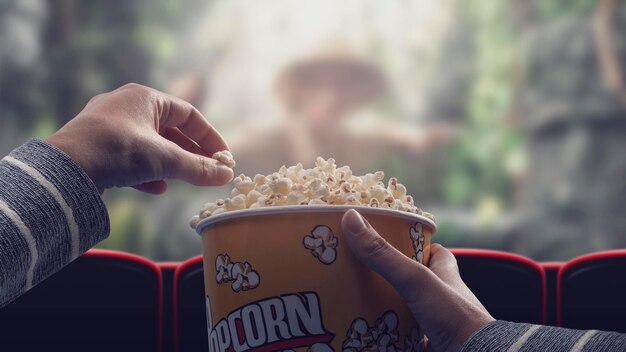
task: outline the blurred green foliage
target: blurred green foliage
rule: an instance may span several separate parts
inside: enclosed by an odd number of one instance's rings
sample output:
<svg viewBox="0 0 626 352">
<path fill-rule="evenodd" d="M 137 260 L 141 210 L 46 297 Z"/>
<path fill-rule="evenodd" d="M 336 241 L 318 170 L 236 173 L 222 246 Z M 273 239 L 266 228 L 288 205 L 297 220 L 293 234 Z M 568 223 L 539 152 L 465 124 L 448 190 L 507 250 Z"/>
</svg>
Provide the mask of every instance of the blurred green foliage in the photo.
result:
<svg viewBox="0 0 626 352">
<path fill-rule="evenodd" d="M 499 202 L 506 203 L 510 202 L 511 178 L 505 167 L 511 158 L 518 158 L 523 151 L 521 131 L 512 126 L 508 115 L 511 109 L 514 97 L 514 73 L 516 62 L 515 58 L 520 35 L 514 29 L 509 15 L 510 5 L 508 1 L 485 1 L 477 3 L 460 2 L 461 11 L 473 25 L 476 51 L 476 74 L 471 83 L 471 87 L 466 101 L 467 125 L 460 138 L 456 143 L 448 162 L 449 168 L 444 191 L 446 202 L 452 205 L 476 208 L 482 200 L 494 196 Z"/>
<path fill-rule="evenodd" d="M 587 15 L 592 12 L 596 5 L 596 1 L 586 0 L 540 0 L 538 4 L 539 13 L 542 19 L 547 20 L 554 20 L 565 17 L 575 15 Z"/>
</svg>

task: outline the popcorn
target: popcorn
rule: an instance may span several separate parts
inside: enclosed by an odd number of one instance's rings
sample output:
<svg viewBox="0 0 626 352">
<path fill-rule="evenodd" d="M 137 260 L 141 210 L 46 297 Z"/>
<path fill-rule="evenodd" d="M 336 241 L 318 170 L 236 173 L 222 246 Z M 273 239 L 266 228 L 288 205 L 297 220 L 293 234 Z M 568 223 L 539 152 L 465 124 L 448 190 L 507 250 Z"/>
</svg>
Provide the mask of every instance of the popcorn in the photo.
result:
<svg viewBox="0 0 626 352">
<path fill-rule="evenodd" d="M 260 174 L 256 174 L 253 181 L 254 182 L 256 186 L 260 186 L 264 184 L 266 180 L 266 178 L 265 176 Z"/>
<path fill-rule="evenodd" d="M 238 210 L 246 208 L 246 203 L 247 199 L 245 194 L 240 194 L 230 199 L 226 199 L 225 202 L 224 207 L 227 211 Z"/>
<path fill-rule="evenodd" d="M 397 178 L 393 177 L 389 179 L 388 188 L 391 192 L 394 198 L 399 199 L 401 199 L 406 196 L 407 190 L 405 186 L 397 182 Z"/>
<path fill-rule="evenodd" d="M 327 205 L 328 203 L 322 199 L 314 198 L 309 201 L 308 205 Z"/>
<path fill-rule="evenodd" d="M 247 194 L 246 203 L 246 207 L 250 208 L 252 204 L 256 203 L 262 196 L 263 198 L 263 194 L 256 190 L 252 190 Z"/>
<path fill-rule="evenodd" d="M 223 213 L 227 211 L 225 208 L 221 207 L 216 209 L 214 210 L 216 211 L 213 211 L 212 215 L 217 215 Z"/>
<path fill-rule="evenodd" d="M 275 193 L 279 193 L 284 195 L 288 195 L 291 191 L 292 185 L 292 181 L 290 178 L 284 177 L 279 177 L 279 178 L 272 180 L 271 180 L 269 185 L 271 190 Z"/>
<path fill-rule="evenodd" d="M 421 215 L 422 215 L 427 218 L 434 222 L 436 222 L 436 219 L 434 215 L 430 213 L 424 211 L 423 210 Z"/>
<path fill-rule="evenodd" d="M 379 182 L 383 180 L 384 178 L 384 172 L 382 171 L 378 171 L 375 173 L 369 173 L 361 177 L 363 183 L 368 187 L 379 185 Z"/>
<path fill-rule="evenodd" d="M 298 191 L 294 191 L 287 196 L 287 205 L 301 205 L 305 200 L 307 205 L 308 203 L 308 199 L 303 192 Z"/>
<path fill-rule="evenodd" d="M 391 177 L 385 186 L 384 179 L 384 172 L 379 171 L 361 176 L 354 176 L 349 166 L 337 167 L 334 158 L 325 159 L 318 157 L 313 168 L 305 169 L 301 163 L 291 166 L 282 166 L 278 171 L 268 175 L 258 174 L 251 178 L 242 174 L 236 177 L 233 181 L 234 187 L 231 192 L 231 198 L 221 199 L 205 204 L 201 209 L 199 213 L 190 219 L 190 226 L 195 229 L 199 222 L 208 217 L 217 215 L 229 211 L 276 206 L 325 205 L 338 205 L 365 206 L 397 210 L 422 215 L 435 222 L 434 216 L 415 206 L 413 198 L 408 194 L 405 186 L 398 182 L 397 178 Z M 230 152 L 222 151 L 214 154 L 213 158 L 219 160 L 228 165 L 235 165 Z"/>
<path fill-rule="evenodd" d="M 191 228 L 196 228 L 197 224 L 201 221 L 200 215 L 194 215 L 190 220 L 189 224 Z"/>
<path fill-rule="evenodd" d="M 235 186 L 232 192 L 231 193 L 232 196 L 240 195 L 241 194 L 246 195 L 251 191 L 255 189 L 256 183 L 249 178 L 241 174 L 233 180 L 233 182 Z"/>
<path fill-rule="evenodd" d="M 321 199 L 330 195 L 330 191 L 327 184 L 323 181 L 319 179 L 313 179 L 305 184 L 313 198 L 317 198 Z"/>
<path fill-rule="evenodd" d="M 223 151 L 219 151 L 215 153 L 212 155 L 212 159 L 218 160 L 226 165 L 230 168 L 234 168 L 236 165 L 236 163 L 232 155 L 229 150 L 225 150 Z"/>
</svg>

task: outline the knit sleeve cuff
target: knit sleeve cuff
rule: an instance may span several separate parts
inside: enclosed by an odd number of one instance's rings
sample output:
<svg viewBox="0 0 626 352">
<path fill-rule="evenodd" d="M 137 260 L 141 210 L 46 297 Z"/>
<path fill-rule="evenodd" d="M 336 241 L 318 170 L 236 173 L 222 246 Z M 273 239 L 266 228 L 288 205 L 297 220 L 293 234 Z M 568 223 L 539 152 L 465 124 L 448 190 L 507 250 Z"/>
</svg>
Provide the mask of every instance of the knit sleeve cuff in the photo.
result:
<svg viewBox="0 0 626 352">
<path fill-rule="evenodd" d="M 69 208 L 77 226 L 80 239 L 78 246 L 79 253 L 83 253 L 109 236 L 110 228 L 109 217 L 97 187 L 79 165 L 65 153 L 51 144 L 37 139 L 33 139 L 13 151 L 9 156 L 37 170 L 44 179 L 57 189 Z"/>
<path fill-rule="evenodd" d="M 532 325 L 531 324 L 515 323 L 497 320 L 486 325 L 474 333 L 462 347 L 460 351 L 465 352 L 473 351 L 477 352 L 498 351 L 505 351 L 510 348 L 512 344 L 519 340 L 525 332 L 527 332 Z"/>
</svg>

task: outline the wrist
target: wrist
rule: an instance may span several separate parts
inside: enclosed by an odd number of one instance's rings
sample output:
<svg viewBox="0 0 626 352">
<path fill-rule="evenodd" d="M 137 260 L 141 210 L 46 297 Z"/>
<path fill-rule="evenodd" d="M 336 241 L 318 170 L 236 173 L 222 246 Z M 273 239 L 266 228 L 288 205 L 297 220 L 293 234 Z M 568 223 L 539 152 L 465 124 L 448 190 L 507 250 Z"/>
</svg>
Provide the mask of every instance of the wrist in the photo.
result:
<svg viewBox="0 0 626 352">
<path fill-rule="evenodd" d="M 496 320 L 489 316 L 485 316 L 477 319 L 476 318 L 467 320 L 468 323 L 463 325 L 456 337 L 452 339 L 450 344 L 446 350 L 448 352 L 457 352 L 462 351 L 465 344 L 469 341 L 471 337 L 483 328 L 494 321 Z"/>
<path fill-rule="evenodd" d="M 64 153 L 78 165 L 92 181 L 100 193 L 103 193 L 103 188 L 100 183 L 96 172 L 89 161 L 89 158 L 85 155 L 85 151 L 75 147 L 75 143 L 72 143 L 71 139 L 65 138 L 57 132 L 43 141 L 55 147 Z"/>
</svg>

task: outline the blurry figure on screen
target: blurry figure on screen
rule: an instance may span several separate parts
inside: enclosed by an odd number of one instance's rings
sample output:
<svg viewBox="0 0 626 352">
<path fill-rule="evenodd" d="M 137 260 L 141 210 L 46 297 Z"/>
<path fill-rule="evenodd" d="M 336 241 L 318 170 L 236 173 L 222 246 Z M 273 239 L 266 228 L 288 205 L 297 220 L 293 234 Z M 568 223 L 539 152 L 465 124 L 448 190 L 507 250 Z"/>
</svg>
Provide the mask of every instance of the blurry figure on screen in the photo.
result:
<svg viewBox="0 0 626 352">
<path fill-rule="evenodd" d="M 358 56 L 345 45 L 333 43 L 287 66 L 278 76 L 276 90 L 287 117 L 278 129 L 267 131 L 252 131 L 247 134 L 241 134 L 243 140 L 231 142 L 231 149 L 239 162 L 236 171 L 251 174 L 272 172 L 284 164 L 292 165 L 298 162 L 311 165 L 316 156 L 333 157 L 340 165 L 351 165 L 355 172 L 368 172 L 372 170 L 388 170 L 414 184 L 434 179 L 432 175 L 436 167 L 428 164 L 430 159 L 435 160 L 427 150 L 450 135 L 449 129 L 438 127 L 429 129 L 400 123 L 392 119 L 378 117 L 363 119 L 354 112 L 384 95 L 386 86 L 383 74 L 375 65 Z M 419 193 L 419 188 L 409 186 L 411 191 Z M 420 200 L 424 203 L 426 196 L 422 194 Z"/>
<path fill-rule="evenodd" d="M 623 98 L 623 65 L 626 61 L 625 36 L 619 29 L 626 25 L 626 13 L 609 11 L 610 16 L 602 16 L 603 8 L 599 6 L 595 24 L 584 19 L 553 24 L 540 29 L 530 44 L 527 81 L 523 90 L 522 111 L 528 143 L 529 169 L 524 190 L 523 228 L 519 229 L 518 250 L 537 259 L 565 259 L 589 251 L 626 247 L 626 120 L 626 111 Z M 614 16 L 613 24 L 607 19 Z"/>
</svg>

